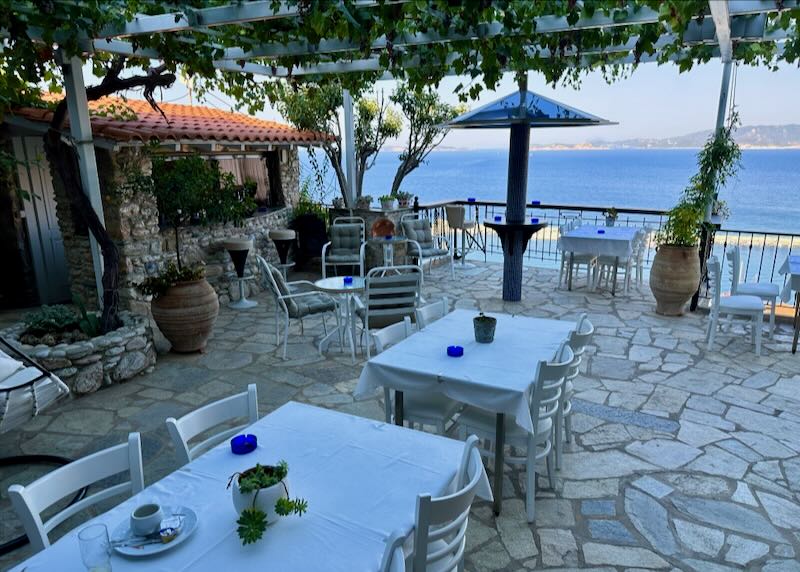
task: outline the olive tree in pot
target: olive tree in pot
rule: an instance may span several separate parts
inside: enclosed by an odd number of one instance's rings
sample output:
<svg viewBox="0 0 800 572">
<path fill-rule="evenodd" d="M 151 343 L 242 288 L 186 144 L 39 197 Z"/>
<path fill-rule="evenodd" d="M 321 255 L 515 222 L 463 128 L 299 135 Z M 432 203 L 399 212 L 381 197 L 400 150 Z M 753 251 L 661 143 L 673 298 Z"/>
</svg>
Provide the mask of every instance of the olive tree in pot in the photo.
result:
<svg viewBox="0 0 800 572">
<path fill-rule="evenodd" d="M 707 215 L 714 211 L 723 215 L 727 210 L 723 202 L 718 199 L 718 193 L 729 178 L 735 176 L 740 164 L 741 152 L 732 135 L 738 124 L 738 115 L 733 112 L 728 123 L 710 137 L 698 155 L 698 172 L 692 177 L 679 202 L 668 214 L 668 219 L 656 236 L 657 249 L 650 275 L 650 286 L 657 303 L 656 312 L 663 315 L 678 316 L 683 314 L 687 303 L 699 287 L 705 260 L 700 256 L 699 248 L 704 229 L 713 234 L 714 228 Z M 706 259 L 710 252 L 704 252 Z"/>
<path fill-rule="evenodd" d="M 201 261 L 187 266 L 181 254 L 180 229 L 190 224 L 206 224 L 231 221 L 238 222 L 257 208 L 253 198 L 244 188 L 237 186 L 231 173 L 221 173 L 216 162 L 205 160 L 197 154 L 170 161 L 160 157 L 154 158 L 151 175 L 139 175 L 131 182 L 136 190 L 146 192 L 154 196 L 161 216 L 174 232 L 176 263 L 170 263 L 158 274 L 147 278 L 136 286 L 141 293 L 152 296 L 151 309 L 155 321 L 162 334 L 171 342 L 173 351 L 184 353 L 204 350 L 219 311 L 219 302 L 216 292 L 204 277 L 204 268 Z"/>
</svg>

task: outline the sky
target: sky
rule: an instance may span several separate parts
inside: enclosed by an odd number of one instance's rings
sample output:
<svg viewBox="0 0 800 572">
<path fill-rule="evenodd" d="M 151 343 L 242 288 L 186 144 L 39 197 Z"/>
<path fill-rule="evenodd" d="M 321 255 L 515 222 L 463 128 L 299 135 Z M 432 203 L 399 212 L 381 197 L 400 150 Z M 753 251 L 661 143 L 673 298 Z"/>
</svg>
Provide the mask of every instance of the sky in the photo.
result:
<svg viewBox="0 0 800 572">
<path fill-rule="evenodd" d="M 619 124 L 610 126 L 537 130 L 532 133 L 532 145 L 561 143 L 572 144 L 604 140 L 613 141 L 635 138 L 665 138 L 713 128 L 715 123 L 723 65 L 716 59 L 680 74 L 676 65 L 642 64 L 627 78 L 609 85 L 598 71 L 586 76 L 578 89 L 568 86 L 550 87 L 541 76 L 530 74 L 528 89 Z M 736 79 L 735 101 L 743 125 L 759 125 L 800 124 L 800 106 L 791 103 L 800 91 L 800 68 L 784 65 L 776 73 L 763 68 L 739 66 Z M 441 145 L 454 148 L 507 148 L 509 134 L 503 130 L 452 130 Z M 468 104 L 473 109 L 514 91 L 516 87 L 511 74 L 507 74 L 495 91 L 483 93 L 479 100 Z M 187 87 L 177 81 L 175 86 L 163 92 L 163 100 L 189 104 Z M 440 96 L 449 103 L 459 103 L 452 91 L 461 80 L 456 77 L 445 78 L 438 89 Z M 220 94 L 210 94 L 202 104 L 223 109 L 231 109 L 230 99 Z M 394 87 L 395 81 L 380 81 L 375 87 L 388 96 Z M 280 114 L 270 109 L 257 115 L 266 119 L 281 120 Z M 399 141 L 390 141 L 389 146 L 402 144 L 402 133 Z"/>
</svg>

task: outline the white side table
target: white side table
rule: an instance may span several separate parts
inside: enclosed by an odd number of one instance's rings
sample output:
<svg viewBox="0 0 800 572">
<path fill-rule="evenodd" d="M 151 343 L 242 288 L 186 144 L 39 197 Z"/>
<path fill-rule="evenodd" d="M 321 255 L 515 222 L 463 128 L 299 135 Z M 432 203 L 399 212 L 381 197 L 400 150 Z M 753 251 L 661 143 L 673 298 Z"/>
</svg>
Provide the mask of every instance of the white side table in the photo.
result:
<svg viewBox="0 0 800 572">
<path fill-rule="evenodd" d="M 349 339 L 352 360 L 355 364 L 355 324 L 354 299 L 357 294 L 365 290 L 365 281 L 364 277 L 352 276 L 352 284 L 344 284 L 344 277 L 330 277 L 314 281 L 314 287 L 323 292 L 334 295 L 337 299 L 338 311 L 341 318 L 339 326 L 322 339 L 319 346 L 320 354 L 329 345 L 334 335 L 345 336 Z"/>
</svg>

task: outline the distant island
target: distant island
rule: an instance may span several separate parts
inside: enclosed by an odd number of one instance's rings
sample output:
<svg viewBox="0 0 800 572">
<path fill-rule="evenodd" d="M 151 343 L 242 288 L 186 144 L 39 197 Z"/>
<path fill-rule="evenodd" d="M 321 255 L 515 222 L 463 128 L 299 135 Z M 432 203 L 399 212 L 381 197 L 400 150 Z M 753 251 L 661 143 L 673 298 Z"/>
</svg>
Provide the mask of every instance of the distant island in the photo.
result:
<svg viewBox="0 0 800 572">
<path fill-rule="evenodd" d="M 703 130 L 676 137 L 656 139 L 652 138 L 640 138 L 616 141 L 608 141 L 598 140 L 577 144 L 563 144 L 531 145 L 531 150 L 560 150 L 623 149 L 659 149 L 682 148 L 701 148 L 710 135 L 711 130 Z M 770 148 L 800 148 L 800 125 L 796 124 L 770 125 L 742 126 L 735 132 L 735 138 L 742 149 Z"/>
</svg>

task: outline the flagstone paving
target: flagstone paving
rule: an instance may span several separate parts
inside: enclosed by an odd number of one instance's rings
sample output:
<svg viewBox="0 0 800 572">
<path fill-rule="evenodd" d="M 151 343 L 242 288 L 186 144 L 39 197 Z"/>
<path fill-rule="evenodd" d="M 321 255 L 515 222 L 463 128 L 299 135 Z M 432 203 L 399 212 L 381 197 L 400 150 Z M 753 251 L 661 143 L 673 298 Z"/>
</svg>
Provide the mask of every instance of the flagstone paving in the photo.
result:
<svg viewBox="0 0 800 572">
<path fill-rule="evenodd" d="M 746 568 L 777 572 L 800 569 L 800 357 L 789 353 L 790 329 L 780 325 L 774 340 L 764 339 L 763 356 L 757 357 L 740 329 L 718 336 L 715 351 L 707 352 L 704 340 L 705 316 L 700 313 L 679 318 L 658 317 L 646 285 L 614 298 L 607 293 L 556 289 L 557 272 L 539 269 L 527 269 L 522 303 L 504 303 L 501 298 L 501 266 L 479 264 L 457 271 L 456 281 L 440 268 L 425 279 L 424 294 L 430 301 L 445 295 L 459 307 L 573 320 L 586 311 L 597 329 L 590 359 L 575 384 L 574 443 L 568 444 L 554 490 L 541 478 L 535 525 L 525 523 L 524 474 L 519 468 L 507 469 L 503 515 L 495 519 L 488 502 L 475 502 L 468 534 L 466 564 L 467 570 L 585 569 L 602 570 L 653 569 L 720 571 Z M 304 335 L 293 325 L 287 361 L 281 360 L 275 343 L 272 301 L 260 295 L 258 308 L 246 313 L 223 309 L 205 355 L 160 355 L 154 372 L 56 406 L 18 431 L 2 436 L 0 454 L 45 453 L 79 456 L 124 441 L 127 431 L 142 431 L 147 483 L 152 483 L 177 467 L 163 422 L 167 416 L 176 416 L 256 382 L 262 415 L 292 399 L 378 419 L 384 416 L 380 396 L 358 402 L 351 397 L 361 367 L 337 350 L 320 357 L 312 343 L 321 333 L 320 323 L 308 320 Z M 35 470 L 3 476 L 0 498 L 0 533 L 5 540 L 19 527 L 10 512 L 5 491 L 9 483 L 34 478 Z M 19 561 L 29 553 L 25 548 L 0 559 L 0 569 Z"/>
</svg>

